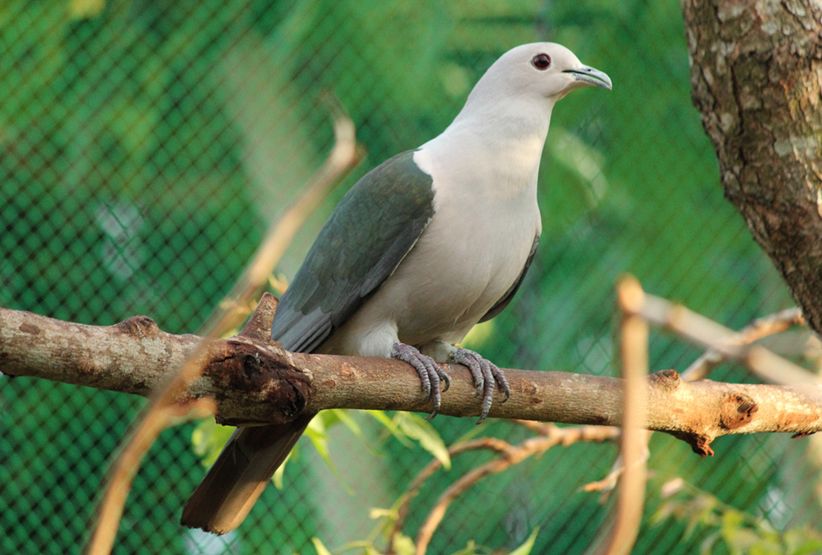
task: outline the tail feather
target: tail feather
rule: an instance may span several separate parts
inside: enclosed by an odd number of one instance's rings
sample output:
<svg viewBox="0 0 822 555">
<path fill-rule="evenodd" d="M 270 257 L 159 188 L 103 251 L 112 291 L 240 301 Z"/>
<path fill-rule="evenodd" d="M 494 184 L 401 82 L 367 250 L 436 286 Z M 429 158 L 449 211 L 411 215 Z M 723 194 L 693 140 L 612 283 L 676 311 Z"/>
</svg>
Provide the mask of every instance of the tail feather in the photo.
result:
<svg viewBox="0 0 822 555">
<path fill-rule="evenodd" d="M 277 469 L 285 459 L 314 415 L 308 415 L 285 424 L 277 425 L 239 428 L 231 437 L 215 463 L 186 503 L 181 520 L 183 525 L 219 534 L 223 534 L 237 527 L 244 519 Z"/>
</svg>

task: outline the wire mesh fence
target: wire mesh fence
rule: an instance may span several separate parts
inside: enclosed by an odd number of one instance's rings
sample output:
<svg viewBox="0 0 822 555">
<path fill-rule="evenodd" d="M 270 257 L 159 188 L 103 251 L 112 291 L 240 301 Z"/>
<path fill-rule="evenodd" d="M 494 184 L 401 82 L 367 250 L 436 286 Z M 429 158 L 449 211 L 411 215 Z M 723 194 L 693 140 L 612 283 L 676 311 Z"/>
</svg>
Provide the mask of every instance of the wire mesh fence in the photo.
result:
<svg viewBox="0 0 822 555">
<path fill-rule="evenodd" d="M 539 179 L 544 231 L 535 261 L 514 303 L 497 318 L 472 332 L 470 343 L 501 366 L 613 374 L 613 283 L 624 271 L 637 275 L 648 290 L 678 300 L 732 327 L 792 303 L 778 277 L 721 194 L 715 159 L 689 98 L 688 62 L 681 17 L 676 3 L 530 0 L 427 2 L 328 0 L 155 1 L 151 0 L 10 0 L 0 3 L 0 305 L 85 323 L 110 324 L 135 314 L 149 314 L 167 332 L 194 332 L 229 290 L 271 220 L 281 213 L 322 161 L 334 138 L 321 97 L 333 93 L 353 118 L 367 157 L 302 231 L 277 271 L 290 277 L 334 203 L 355 179 L 384 158 L 427 141 L 447 125 L 484 69 L 511 45 L 540 40 L 559 41 L 613 77 L 613 94 L 579 93 L 562 101 L 555 109 Z M 340 425 L 328 432 L 331 466 L 306 442 L 286 468 L 281 491 L 271 486 L 240 530 L 219 539 L 180 527 L 180 508 L 205 471 L 192 439 L 197 423 L 169 429 L 153 447 L 135 480 L 114 550 L 118 553 L 310 553 L 315 536 L 332 549 L 371 537 L 378 526 L 371 509 L 391 507 L 432 455 L 415 444 L 406 445 L 360 414 L 361 436 Z M 0 551 L 8 553 L 77 553 L 86 540 L 108 461 L 144 402 L 136 397 L 41 381 L 0 376 L 0 528 Z M 649 498 L 636 552 L 693 553 L 737 511 L 781 530 L 820 521 L 819 457 L 809 447 L 775 435 L 720 439 L 717 458 L 701 460 L 673 438 L 655 436 L 651 444 Z M 615 446 L 581 444 L 553 450 L 485 480 L 455 501 L 433 539 L 431 553 L 453 553 L 474 541 L 485 549 L 513 550 L 538 528 L 533 553 L 579 553 L 589 545 L 609 509 L 596 494 L 580 492 L 580 486 L 608 474 L 616 452 Z M 469 452 L 431 480 L 415 500 L 405 529 L 412 536 L 443 489 L 488 456 Z M 470 433 L 521 439 L 526 431 L 504 421 L 484 424 L 440 416 L 432 422 L 447 444 Z M 664 335 L 652 336 L 651 369 L 683 368 L 700 353 Z M 696 492 L 675 511 L 660 487 L 680 477 Z M 745 373 L 728 366 L 717 373 L 722 379 L 747 380 Z"/>
</svg>

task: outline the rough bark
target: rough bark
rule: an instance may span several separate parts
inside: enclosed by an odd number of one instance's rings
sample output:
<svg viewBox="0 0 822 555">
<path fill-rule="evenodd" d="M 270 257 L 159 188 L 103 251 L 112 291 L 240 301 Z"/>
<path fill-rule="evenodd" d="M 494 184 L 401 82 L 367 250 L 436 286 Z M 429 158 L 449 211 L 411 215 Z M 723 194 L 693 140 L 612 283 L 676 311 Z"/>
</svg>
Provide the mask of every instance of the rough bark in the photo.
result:
<svg viewBox="0 0 822 555">
<path fill-rule="evenodd" d="M 691 76 L 694 103 L 701 113 L 704 127 L 717 152 L 725 195 L 742 214 L 755 239 L 770 257 L 785 279 L 812 329 L 822 336 L 822 154 L 822 4 L 817 0 L 750 1 L 704 0 L 684 0 L 683 5 L 691 63 Z"/>
<path fill-rule="evenodd" d="M 263 424 L 291 420 L 304 410 L 316 411 L 329 408 L 385 409 L 428 411 L 428 405 L 421 392 L 416 372 L 407 365 L 393 360 L 288 353 L 267 338 L 275 303 L 271 296 L 265 296 L 253 320 L 245 327 L 244 336 L 211 341 L 203 359 L 204 375 L 179 396 L 180 402 L 210 396 L 217 400 L 217 420 L 223 423 Z M 112 326 L 89 326 L 52 319 L 22 311 L 0 309 L 0 370 L 9 376 L 30 376 L 146 396 L 193 352 L 199 339 L 191 335 L 175 335 L 161 331 L 152 320 L 141 315 Z M 697 453 L 711 454 L 710 442 L 716 437 L 733 433 L 775 432 L 810 433 L 822 430 L 822 385 L 809 383 L 796 387 L 766 385 L 728 384 L 709 381 L 685 382 L 673 370 L 655 374 L 648 382 L 647 428 L 667 432 L 689 442 Z M 490 416 L 583 424 L 618 425 L 622 422 L 622 383 L 619 379 L 561 372 L 540 372 L 510 369 L 506 371 L 511 387 L 511 400 L 494 403 Z M 478 415 L 480 406 L 469 373 L 463 366 L 451 365 L 452 386 L 444 396 L 441 413 L 459 416 Z"/>
</svg>

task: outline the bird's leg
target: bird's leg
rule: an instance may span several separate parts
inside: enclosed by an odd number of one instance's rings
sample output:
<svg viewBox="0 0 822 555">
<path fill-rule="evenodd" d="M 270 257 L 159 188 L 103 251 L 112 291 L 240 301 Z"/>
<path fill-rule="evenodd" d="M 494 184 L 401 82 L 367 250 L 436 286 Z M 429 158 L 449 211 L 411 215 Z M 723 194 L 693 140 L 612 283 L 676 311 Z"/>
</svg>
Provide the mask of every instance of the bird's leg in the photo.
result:
<svg viewBox="0 0 822 555">
<path fill-rule="evenodd" d="M 478 423 L 482 422 L 488 415 L 493 401 L 494 389 L 497 388 L 504 394 L 503 403 L 510 397 L 510 387 L 502 371 L 494 364 L 475 352 L 464 348 L 456 348 L 450 355 L 450 360 L 455 363 L 461 364 L 467 367 L 471 373 L 474 384 L 478 395 L 482 395 L 481 413 Z"/>
<path fill-rule="evenodd" d="M 392 347 L 391 358 L 403 361 L 411 365 L 418 372 L 423 392 L 433 405 L 433 410 L 429 418 L 435 417 L 441 407 L 441 395 L 440 384 L 442 383 L 446 391 L 450 385 L 450 378 L 434 359 L 420 352 L 417 348 L 397 341 Z"/>
</svg>

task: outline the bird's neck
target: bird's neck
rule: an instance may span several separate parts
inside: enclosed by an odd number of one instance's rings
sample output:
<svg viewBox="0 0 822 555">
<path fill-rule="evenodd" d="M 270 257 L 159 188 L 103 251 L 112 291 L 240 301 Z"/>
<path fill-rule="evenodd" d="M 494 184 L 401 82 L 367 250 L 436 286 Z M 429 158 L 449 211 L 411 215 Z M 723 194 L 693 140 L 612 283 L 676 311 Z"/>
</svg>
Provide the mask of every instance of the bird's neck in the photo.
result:
<svg viewBox="0 0 822 555">
<path fill-rule="evenodd" d="M 524 100 L 515 104 L 510 101 L 474 103 L 470 99 L 462 111 L 442 134 L 422 147 L 431 151 L 436 158 L 453 165 L 455 160 L 467 161 L 467 167 L 462 167 L 463 175 L 481 174 L 490 179 L 477 179 L 476 182 L 488 183 L 495 188 L 494 195 L 502 197 L 522 194 L 535 188 L 540 161 L 550 122 L 552 103 Z"/>
<path fill-rule="evenodd" d="M 525 149 L 537 160 L 541 154 L 549 127 L 553 102 L 544 98 L 525 97 L 514 100 L 509 98 L 497 101 L 493 98 L 476 97 L 472 95 L 445 133 L 454 132 L 466 132 L 475 134 L 496 149 L 501 148 L 506 151 Z"/>
</svg>

